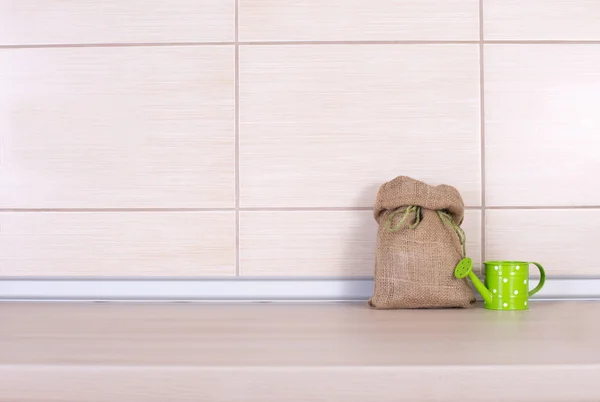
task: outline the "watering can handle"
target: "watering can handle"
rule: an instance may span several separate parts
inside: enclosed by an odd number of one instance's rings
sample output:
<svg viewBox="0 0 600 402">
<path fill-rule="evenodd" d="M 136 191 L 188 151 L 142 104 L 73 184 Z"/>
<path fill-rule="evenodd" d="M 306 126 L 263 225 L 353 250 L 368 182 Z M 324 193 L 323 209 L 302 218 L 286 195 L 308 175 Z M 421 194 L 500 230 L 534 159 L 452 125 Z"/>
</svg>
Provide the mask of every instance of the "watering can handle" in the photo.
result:
<svg viewBox="0 0 600 402">
<path fill-rule="evenodd" d="M 534 262 L 530 262 L 530 264 L 536 265 L 540 272 L 540 279 L 538 284 L 533 290 L 529 291 L 529 296 L 531 297 L 532 296 L 541 290 L 544 285 L 545 281 L 545 272 L 543 268 L 540 263 Z"/>
</svg>

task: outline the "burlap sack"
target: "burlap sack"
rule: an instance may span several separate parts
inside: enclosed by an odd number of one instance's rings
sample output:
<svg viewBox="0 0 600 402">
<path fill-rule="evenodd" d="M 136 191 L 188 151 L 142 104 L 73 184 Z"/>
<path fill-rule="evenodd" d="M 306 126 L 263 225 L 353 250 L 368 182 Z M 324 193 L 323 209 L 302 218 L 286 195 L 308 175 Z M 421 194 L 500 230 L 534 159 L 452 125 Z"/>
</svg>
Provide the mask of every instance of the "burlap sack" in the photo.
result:
<svg viewBox="0 0 600 402">
<path fill-rule="evenodd" d="M 464 216 L 464 203 L 458 191 L 453 187 L 445 185 L 431 186 L 408 177 L 401 176 L 381 186 L 374 209 L 374 215 L 379 225 L 376 255 L 374 296 L 368 301 L 370 306 L 378 309 L 417 308 L 470 307 L 475 301 L 474 292 L 465 280 L 455 278 L 453 272 L 456 265 L 464 256 L 464 233 L 460 227 Z"/>
</svg>

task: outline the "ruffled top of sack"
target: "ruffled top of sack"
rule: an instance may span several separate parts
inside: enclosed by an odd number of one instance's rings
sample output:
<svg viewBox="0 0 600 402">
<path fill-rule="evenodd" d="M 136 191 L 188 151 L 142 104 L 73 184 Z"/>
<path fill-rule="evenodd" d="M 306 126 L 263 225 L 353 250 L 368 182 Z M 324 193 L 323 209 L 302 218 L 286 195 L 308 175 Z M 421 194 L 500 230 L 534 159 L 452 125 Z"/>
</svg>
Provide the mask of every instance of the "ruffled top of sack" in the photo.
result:
<svg viewBox="0 0 600 402">
<path fill-rule="evenodd" d="M 464 202 L 458 190 L 452 186 L 446 185 L 430 186 L 425 183 L 406 176 L 399 176 L 381 186 L 378 192 L 376 202 L 374 208 L 374 214 L 375 218 L 378 222 L 387 210 L 394 210 L 401 207 L 412 205 L 435 211 L 445 211 L 453 217 L 454 222 L 458 225 L 462 223 L 464 216 Z"/>
</svg>

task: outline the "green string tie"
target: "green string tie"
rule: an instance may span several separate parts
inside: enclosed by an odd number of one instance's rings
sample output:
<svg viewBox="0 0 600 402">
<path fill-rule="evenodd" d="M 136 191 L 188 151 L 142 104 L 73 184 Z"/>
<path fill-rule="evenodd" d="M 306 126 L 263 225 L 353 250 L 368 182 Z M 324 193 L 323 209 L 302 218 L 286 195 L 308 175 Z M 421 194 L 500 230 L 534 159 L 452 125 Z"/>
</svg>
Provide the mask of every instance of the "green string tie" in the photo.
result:
<svg viewBox="0 0 600 402">
<path fill-rule="evenodd" d="M 466 236 L 463 229 L 458 225 L 454 221 L 453 217 L 449 214 L 445 212 L 441 211 L 436 211 L 441 220 L 448 226 L 450 227 L 455 231 L 459 238 L 460 243 L 462 248 L 462 257 L 464 258 L 466 255 Z"/>
<path fill-rule="evenodd" d="M 402 225 L 409 215 L 415 212 L 415 221 L 408 228 L 413 229 L 417 227 L 421 220 L 421 207 L 413 205 L 405 207 L 404 211 L 401 208 L 397 209 L 390 214 L 387 221 L 387 227 L 388 231 L 393 232 L 399 230 Z M 401 218 L 396 224 L 397 225 L 392 226 L 394 218 L 400 212 L 404 212 Z"/>
<path fill-rule="evenodd" d="M 388 231 L 395 232 L 399 230 L 408 217 L 410 215 L 414 213 L 415 217 L 413 223 L 409 225 L 409 229 L 414 229 L 421 223 L 421 206 L 411 205 L 410 206 L 399 208 L 392 212 L 388 217 L 386 224 Z M 466 257 L 466 237 L 463 229 L 455 223 L 451 215 L 443 211 L 436 211 L 442 222 L 454 230 L 458 236 L 462 249 L 462 257 Z M 403 213 L 399 221 L 394 225 L 394 219 L 398 213 Z"/>
</svg>

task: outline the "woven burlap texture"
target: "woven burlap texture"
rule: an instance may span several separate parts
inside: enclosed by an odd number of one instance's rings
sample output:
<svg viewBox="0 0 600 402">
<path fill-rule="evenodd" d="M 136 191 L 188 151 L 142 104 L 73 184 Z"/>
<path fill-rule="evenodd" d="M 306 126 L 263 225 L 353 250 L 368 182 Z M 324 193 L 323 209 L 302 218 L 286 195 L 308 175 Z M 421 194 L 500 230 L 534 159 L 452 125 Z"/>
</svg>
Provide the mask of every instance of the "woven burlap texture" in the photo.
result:
<svg viewBox="0 0 600 402">
<path fill-rule="evenodd" d="M 454 187 L 446 185 L 432 186 L 405 176 L 401 176 L 382 185 L 378 193 L 373 215 L 379 224 L 376 252 L 374 294 L 369 301 L 370 306 L 377 309 L 470 307 L 475 301 L 474 293 L 465 279 L 455 279 L 453 272 L 456 265 L 463 257 L 463 250 L 459 236 L 451 224 L 445 223 L 438 211 L 449 215 L 457 226 L 461 226 L 464 215 L 464 203 L 459 193 Z M 406 221 L 396 225 L 405 211 L 407 215 Z M 406 212 L 409 206 L 418 206 Z"/>
</svg>

